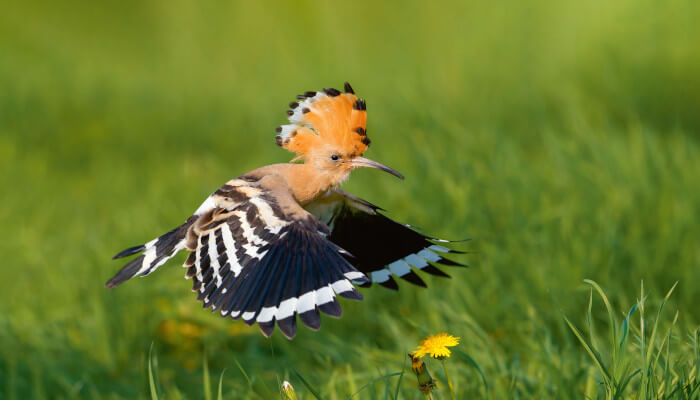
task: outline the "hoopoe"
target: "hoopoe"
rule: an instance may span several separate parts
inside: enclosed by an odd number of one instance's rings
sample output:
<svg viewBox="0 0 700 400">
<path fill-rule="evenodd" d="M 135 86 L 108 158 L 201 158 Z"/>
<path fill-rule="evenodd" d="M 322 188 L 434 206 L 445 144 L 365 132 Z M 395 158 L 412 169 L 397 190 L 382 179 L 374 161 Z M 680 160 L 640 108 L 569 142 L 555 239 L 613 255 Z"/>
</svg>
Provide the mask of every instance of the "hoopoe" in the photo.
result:
<svg viewBox="0 0 700 400">
<path fill-rule="evenodd" d="M 349 83 L 344 84 L 344 94 L 334 88 L 308 92 L 298 96 L 287 111 L 289 124 L 277 127 L 276 143 L 297 155 L 291 162 L 261 167 L 229 181 L 207 198 L 199 208 L 181 225 L 167 233 L 142 245 L 129 248 L 117 254 L 114 259 L 140 254 L 121 269 L 105 286 L 112 289 L 134 276 L 147 276 L 183 249 L 190 253 L 184 264 L 187 279 L 193 279 L 193 290 L 204 307 L 251 325 L 257 323 L 265 337 L 271 336 L 276 322 L 285 337 L 292 339 L 296 333 L 296 316 L 311 329 L 318 330 L 321 322 L 319 311 L 334 317 L 341 317 L 341 309 L 336 295 L 361 301 L 362 296 L 354 286 L 369 286 L 373 282 L 397 291 L 396 276 L 419 286 L 427 286 L 413 269 L 440 276 L 449 277 L 433 264 L 463 266 L 443 257 L 443 253 L 458 252 L 443 246 L 448 241 L 427 237 L 413 230 L 411 226 L 395 222 L 381 213 L 382 209 L 338 188 L 356 167 L 377 168 L 403 179 L 400 173 L 380 163 L 361 157 L 371 143 L 366 132 L 366 102 L 357 97 Z"/>
</svg>

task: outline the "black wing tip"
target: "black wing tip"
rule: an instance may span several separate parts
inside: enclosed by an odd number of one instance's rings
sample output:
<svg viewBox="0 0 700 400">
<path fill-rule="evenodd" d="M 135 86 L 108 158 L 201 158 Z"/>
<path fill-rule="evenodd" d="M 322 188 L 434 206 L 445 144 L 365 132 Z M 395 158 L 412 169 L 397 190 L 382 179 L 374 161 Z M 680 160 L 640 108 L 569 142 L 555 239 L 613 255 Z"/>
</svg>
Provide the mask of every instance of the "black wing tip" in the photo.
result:
<svg viewBox="0 0 700 400">
<path fill-rule="evenodd" d="M 427 284 L 414 272 L 412 271 L 399 277 L 415 285 L 425 288 L 427 288 Z"/>
<path fill-rule="evenodd" d="M 399 287 L 396 281 L 390 276 L 388 280 L 381 282 L 376 282 L 380 285 L 391 290 L 398 291 Z"/>
<path fill-rule="evenodd" d="M 140 256 L 123 266 L 110 280 L 105 283 L 106 288 L 112 289 L 118 286 L 122 283 L 135 276 L 139 270 L 141 266 L 144 257 Z"/>
<path fill-rule="evenodd" d="M 134 275 L 128 276 L 124 274 L 119 273 L 116 275 L 104 284 L 104 287 L 108 289 L 113 289 L 132 277 Z"/>
<path fill-rule="evenodd" d="M 323 304 L 318 307 L 320 311 L 329 316 L 336 318 L 342 318 L 342 309 L 339 303 L 335 297 L 333 301 Z"/>
<path fill-rule="evenodd" d="M 468 265 L 459 263 L 452 260 L 441 257 L 440 259 L 435 261 L 437 263 L 448 266 L 463 267 L 468 267 Z"/>
<path fill-rule="evenodd" d="M 300 313 L 299 314 L 299 319 L 309 328 L 315 331 L 319 331 L 321 324 L 321 320 L 318 308 L 313 308 L 313 309 Z"/>
<path fill-rule="evenodd" d="M 304 325 L 314 331 L 318 331 L 321 326 L 321 317 L 319 311 L 332 317 L 340 318 L 342 314 L 342 310 L 336 298 L 334 301 L 318 306 L 313 309 L 300 313 L 295 313 L 293 315 L 280 320 L 274 320 L 267 322 L 257 322 L 261 332 L 266 338 L 270 338 L 274 331 L 275 323 L 284 336 L 289 340 L 293 340 L 297 332 L 297 315 Z M 245 322 L 251 324 L 255 322 L 255 319 Z"/>
<path fill-rule="evenodd" d="M 435 276 L 447 278 L 451 278 L 451 276 L 436 267 L 432 265 L 429 265 L 425 267 L 420 270 L 422 271 Z"/>
<path fill-rule="evenodd" d="M 294 339 L 296 332 L 296 314 L 277 321 L 277 324 L 280 330 L 285 337 L 290 340 Z"/>
<path fill-rule="evenodd" d="M 274 330 L 275 323 L 274 319 L 268 322 L 258 322 L 258 325 L 260 329 L 262 334 L 267 338 L 270 338 Z"/>
<path fill-rule="evenodd" d="M 134 246 L 126 249 L 120 252 L 111 258 L 114 259 L 112 260 L 129 256 L 137 253 L 145 249 L 145 245 L 137 245 L 139 246 Z"/>
<path fill-rule="evenodd" d="M 341 296 L 348 299 L 360 301 L 364 299 L 364 298 L 357 290 L 353 288 L 353 289 L 338 293 Z"/>
</svg>

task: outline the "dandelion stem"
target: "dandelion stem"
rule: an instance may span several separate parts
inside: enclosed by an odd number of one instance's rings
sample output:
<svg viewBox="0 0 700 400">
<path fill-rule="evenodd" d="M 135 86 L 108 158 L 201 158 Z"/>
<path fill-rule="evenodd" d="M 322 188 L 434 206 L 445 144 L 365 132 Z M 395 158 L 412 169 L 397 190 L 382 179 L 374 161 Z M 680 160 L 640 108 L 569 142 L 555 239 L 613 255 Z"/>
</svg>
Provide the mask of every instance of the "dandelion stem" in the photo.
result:
<svg viewBox="0 0 700 400">
<path fill-rule="evenodd" d="M 447 380 L 448 386 L 452 400 L 455 400 L 455 396 L 451 379 L 450 378 L 447 368 L 443 359 L 441 361 L 445 375 Z"/>
</svg>

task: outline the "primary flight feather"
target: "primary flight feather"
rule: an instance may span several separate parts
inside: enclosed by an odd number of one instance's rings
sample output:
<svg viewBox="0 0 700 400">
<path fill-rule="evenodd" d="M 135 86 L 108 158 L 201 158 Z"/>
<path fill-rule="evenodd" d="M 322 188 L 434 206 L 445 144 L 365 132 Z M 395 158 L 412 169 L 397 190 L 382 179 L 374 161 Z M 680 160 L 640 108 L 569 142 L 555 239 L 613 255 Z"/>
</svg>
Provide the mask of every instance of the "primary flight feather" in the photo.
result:
<svg viewBox="0 0 700 400">
<path fill-rule="evenodd" d="M 295 337 L 297 315 L 304 324 L 313 329 L 320 328 L 320 312 L 336 317 L 342 316 L 337 296 L 358 300 L 363 298 L 354 286 L 368 286 L 373 282 L 397 290 L 395 275 L 421 287 L 426 285 L 414 270 L 420 270 L 437 276 L 448 276 L 434 265 L 462 265 L 444 258 L 443 253 L 456 252 L 444 246 L 447 241 L 427 237 L 382 215 L 378 207 L 338 188 L 356 167 L 378 168 L 403 179 L 402 175 L 387 166 L 362 157 L 370 143 L 366 128 L 366 102 L 358 98 L 349 84 L 345 83 L 344 92 L 334 89 L 307 92 L 298 96 L 287 111 L 289 124 L 277 127 L 276 144 L 297 154 L 294 160 L 303 162 L 264 166 L 229 181 L 207 198 L 199 208 L 180 226 L 146 244 L 126 249 L 113 258 L 120 258 L 141 253 L 121 269 L 105 286 L 112 289 L 134 276 L 148 275 L 180 251 L 184 250 L 190 253 L 184 264 L 187 279 L 193 279 L 193 290 L 204 307 L 249 324 L 257 323 L 265 336 L 271 336 L 275 323 L 287 338 Z"/>
</svg>

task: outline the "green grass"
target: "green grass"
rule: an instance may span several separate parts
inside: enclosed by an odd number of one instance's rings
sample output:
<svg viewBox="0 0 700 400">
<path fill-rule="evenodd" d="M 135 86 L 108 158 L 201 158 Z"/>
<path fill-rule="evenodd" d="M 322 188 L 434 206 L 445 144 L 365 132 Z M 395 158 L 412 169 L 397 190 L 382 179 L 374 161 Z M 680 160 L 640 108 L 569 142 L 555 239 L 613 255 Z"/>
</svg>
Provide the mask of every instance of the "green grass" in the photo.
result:
<svg viewBox="0 0 700 400">
<path fill-rule="evenodd" d="M 336 4 L 304 1 L 285 4 L 265 2 L 24 2 L 5 5 L 0 16 L 0 222 L 2 228 L 0 282 L 0 398 L 149 399 L 153 387 L 162 398 L 205 398 L 204 358 L 211 378 L 221 379 L 223 399 L 279 399 L 281 381 L 291 381 L 301 399 L 312 399 L 311 387 L 322 399 L 344 399 L 362 389 L 353 399 L 420 398 L 406 355 L 426 334 L 447 331 L 463 339 L 450 361 L 450 374 L 460 398 L 571 399 L 609 399 L 610 382 L 618 384 L 639 368 L 620 395 L 624 398 L 649 398 L 664 380 L 669 395 L 674 376 L 689 378 L 697 352 L 700 288 L 700 98 L 699 3 L 688 0 L 633 0 L 574 2 L 513 2 L 355 2 Z M 343 319 L 324 318 L 319 333 L 302 328 L 293 342 L 276 334 L 268 341 L 253 328 L 205 313 L 195 301 L 181 267 L 183 255 L 146 279 L 135 279 L 110 292 L 102 284 L 122 265 L 109 258 L 123 248 L 145 242 L 181 223 L 210 192 L 229 179 L 261 165 L 289 160 L 292 155 L 274 146 L 274 127 L 284 121 L 285 106 L 299 92 L 342 84 L 347 79 L 368 102 L 371 149 L 365 154 L 404 173 L 405 182 L 375 171 L 358 171 L 344 188 L 387 209 L 389 216 L 440 237 L 474 239 L 459 248 L 473 252 L 459 257 L 470 269 L 451 269 L 452 280 L 428 278 L 429 290 L 403 285 L 397 294 L 379 287 L 363 290 L 364 302 L 343 302 Z M 665 305 L 654 340 L 641 334 L 639 316 L 643 305 L 649 331 L 666 293 L 678 283 Z M 596 350 L 612 379 L 606 378 L 579 338 Z M 595 296 L 584 279 L 595 281 L 608 297 L 605 305 Z M 444 383 L 441 367 L 428 363 L 434 378 Z M 656 375 L 644 375 L 653 361 Z M 620 325 L 637 304 L 625 328 Z"/>
</svg>

